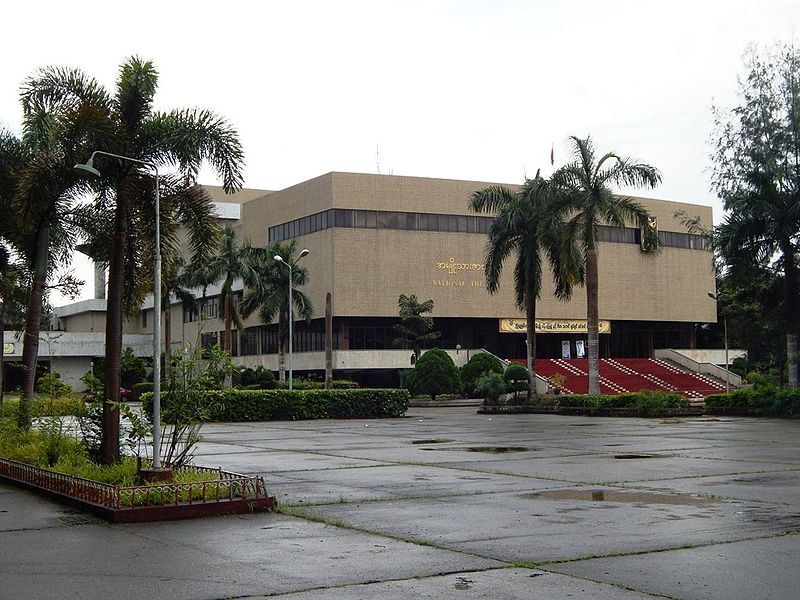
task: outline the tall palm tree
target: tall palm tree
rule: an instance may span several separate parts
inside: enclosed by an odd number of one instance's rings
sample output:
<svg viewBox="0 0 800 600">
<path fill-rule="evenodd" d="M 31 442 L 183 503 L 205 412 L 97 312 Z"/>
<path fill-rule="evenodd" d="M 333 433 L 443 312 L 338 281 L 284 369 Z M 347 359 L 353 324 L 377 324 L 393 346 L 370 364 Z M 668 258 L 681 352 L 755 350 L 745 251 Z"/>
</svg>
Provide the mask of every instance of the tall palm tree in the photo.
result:
<svg viewBox="0 0 800 600">
<path fill-rule="evenodd" d="M 23 320 L 27 297 L 27 276 L 23 266 L 13 260 L 10 250 L 0 240 L 0 406 L 3 402 L 5 385 L 4 374 L 4 334 L 7 322 L 19 322 Z"/>
<path fill-rule="evenodd" d="M 79 142 L 89 138 L 93 148 L 137 159 L 161 167 L 174 167 L 178 172 L 171 182 L 165 177 L 165 189 L 171 187 L 173 192 L 164 196 L 169 200 L 161 205 L 161 218 L 165 226 L 162 253 L 166 255 L 177 250 L 177 223 L 185 225 L 188 230 L 195 261 L 203 262 L 217 233 L 210 199 L 200 188 L 192 187 L 202 164 L 208 161 L 221 177 L 225 191 L 232 192 L 241 187 L 242 148 L 235 130 L 221 118 L 208 110 L 188 109 L 158 112 L 152 109 L 159 76 L 152 63 L 132 56 L 122 64 L 114 93 L 110 93 L 78 70 L 48 67 L 27 80 L 22 95 L 25 116 L 33 128 L 44 130 L 52 123 L 68 117 L 80 109 L 95 121 Z M 104 463 L 114 463 L 119 457 L 119 414 L 114 407 L 119 399 L 123 312 L 125 308 L 138 310 L 146 289 L 145 284 L 152 272 L 154 205 L 153 177 L 133 162 L 112 159 L 97 160 L 103 174 L 102 180 L 92 183 L 95 189 L 95 208 L 107 226 L 109 276 L 106 321 L 106 371 L 102 455 Z M 170 220 L 176 225 L 170 232 Z"/>
<path fill-rule="evenodd" d="M 249 291 L 241 305 L 242 315 L 246 318 L 257 311 L 261 322 L 267 326 L 278 316 L 279 381 L 285 381 L 285 366 L 286 344 L 288 337 L 288 319 L 295 319 L 295 311 L 300 318 L 310 322 L 315 309 L 309 298 L 297 288 L 307 283 L 309 276 L 307 269 L 296 265 L 297 255 L 297 241 L 293 240 L 287 244 L 275 243 L 263 248 L 251 248 L 253 271 L 243 280 Z M 274 260 L 275 255 L 281 256 L 285 263 L 293 265 L 291 272 L 293 293 L 292 300 L 294 305 L 290 313 L 288 298 L 289 275 L 285 266 Z"/>
<path fill-rule="evenodd" d="M 42 307 L 50 276 L 58 266 L 68 261 L 72 243 L 68 214 L 82 187 L 69 166 L 78 152 L 82 155 L 80 140 L 85 137 L 86 128 L 98 122 L 96 116 L 86 111 L 82 104 L 72 110 L 67 118 L 60 119 L 46 118 L 40 114 L 25 114 L 23 137 L 18 139 L 7 131 L 0 131 L 0 193 L 3 197 L 4 237 L 12 244 L 32 275 L 24 328 L 22 361 L 24 370 L 22 391 L 18 417 L 18 426 L 26 430 L 30 425 L 30 402 L 34 393 Z"/>
<path fill-rule="evenodd" d="M 171 303 L 173 298 L 179 300 L 184 310 L 191 310 L 195 304 L 195 294 L 190 290 L 192 274 L 186 268 L 186 261 L 181 255 L 166 264 L 162 274 L 162 304 L 161 309 L 164 314 L 163 320 L 164 328 L 164 356 L 167 375 L 171 373 Z"/>
<path fill-rule="evenodd" d="M 526 313 L 527 359 L 529 383 L 529 398 L 536 395 L 535 365 L 536 351 L 535 321 L 536 317 L 536 303 L 539 298 L 544 271 L 542 259 L 545 255 L 553 274 L 556 296 L 564 301 L 570 298 L 573 285 L 582 279 L 582 267 L 574 247 L 564 232 L 563 211 L 555 201 L 553 186 L 538 173 L 534 179 L 527 179 L 517 192 L 503 186 L 493 186 L 474 192 L 467 205 L 475 212 L 495 213 L 496 217 L 490 229 L 486 249 L 485 276 L 487 289 L 492 295 L 498 291 L 504 261 L 515 253 L 514 284 L 516 305 Z"/>
<path fill-rule="evenodd" d="M 190 285 L 204 288 L 222 282 L 220 295 L 223 303 L 223 314 L 225 330 L 222 346 L 229 354 L 233 355 L 232 340 L 232 326 L 235 324 L 240 332 L 244 326 L 240 310 L 234 300 L 235 291 L 234 286 L 237 280 L 250 281 L 254 279 L 252 264 L 250 258 L 252 254 L 252 248 L 249 243 L 240 244 L 236 237 L 235 231 L 227 225 L 223 230 L 216 254 L 203 264 L 196 264 L 190 267 L 191 273 L 187 280 Z"/>
<path fill-rule="evenodd" d="M 580 243 L 583 253 L 587 307 L 589 394 L 599 394 L 599 379 L 598 290 L 599 286 L 598 263 L 599 248 L 598 239 L 598 226 L 606 224 L 621 228 L 630 223 L 640 227 L 645 237 L 641 246 L 649 252 L 658 253 L 659 244 L 656 232 L 648 226 L 646 210 L 630 197 L 615 195 L 610 187 L 617 186 L 654 188 L 661 180 L 661 175 L 655 167 L 609 152 L 597 159 L 590 137 L 583 139 L 572 136 L 572 161 L 555 171 L 550 178 L 561 199 L 561 208 L 571 215 L 567 224 L 568 235 Z"/>
</svg>

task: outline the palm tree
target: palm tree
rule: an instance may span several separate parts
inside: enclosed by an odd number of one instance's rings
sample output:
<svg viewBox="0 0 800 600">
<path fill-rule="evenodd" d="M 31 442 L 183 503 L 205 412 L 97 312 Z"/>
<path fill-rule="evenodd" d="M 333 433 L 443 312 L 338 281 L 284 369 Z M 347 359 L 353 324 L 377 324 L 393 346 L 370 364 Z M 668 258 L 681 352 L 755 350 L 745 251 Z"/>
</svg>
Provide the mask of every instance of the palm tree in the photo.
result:
<svg viewBox="0 0 800 600">
<path fill-rule="evenodd" d="M 431 299 L 420 303 L 415 295 L 407 296 L 401 293 L 398 300 L 400 323 L 394 326 L 394 331 L 396 335 L 395 344 L 409 346 L 413 349 L 415 363 L 420 359 L 422 343 L 437 339 L 441 336 L 441 332 L 433 330 L 433 318 L 422 315 L 433 311 L 433 300 Z"/>
<path fill-rule="evenodd" d="M 656 233 L 647 223 L 648 212 L 630 197 L 614 195 L 610 186 L 642 187 L 653 188 L 661 181 L 661 175 L 655 167 L 610 152 L 597 159 L 591 139 L 572 136 L 572 161 L 556 170 L 550 179 L 558 192 L 562 209 L 571 215 L 567 224 L 568 235 L 580 243 L 583 253 L 587 307 L 589 394 L 600 394 L 599 382 L 598 289 L 599 285 L 598 264 L 598 229 L 600 225 L 606 224 L 621 228 L 630 222 L 639 226 L 645 237 L 641 246 L 649 252 L 658 252 L 659 244 Z"/>
<path fill-rule="evenodd" d="M 0 406 L 4 399 L 4 334 L 7 322 L 22 322 L 27 298 L 27 278 L 23 265 L 14 262 L 8 248 L 0 242 Z"/>
<path fill-rule="evenodd" d="M 240 332 L 244 326 L 240 310 L 234 300 L 234 283 L 238 280 L 250 281 L 254 279 L 253 268 L 250 258 L 253 250 L 249 243 L 241 244 L 237 241 L 235 231 L 227 225 L 223 230 L 216 254 L 203 264 L 197 264 L 190 267 L 191 273 L 186 281 L 191 285 L 204 288 L 222 282 L 220 295 L 223 303 L 223 313 L 225 332 L 222 346 L 229 354 L 233 355 L 232 340 L 232 325 L 235 325 Z"/>
<path fill-rule="evenodd" d="M 161 309 L 164 314 L 163 320 L 165 341 L 164 346 L 164 354 L 167 376 L 171 373 L 171 302 L 173 297 L 180 301 L 184 310 L 190 310 L 194 308 L 195 302 L 195 294 L 188 288 L 191 284 L 192 273 L 186 270 L 186 263 L 183 257 L 179 256 L 166 264 L 162 274 L 162 296 Z"/>
<path fill-rule="evenodd" d="M 516 254 L 514 277 L 516 305 L 526 313 L 527 359 L 530 398 L 536 394 L 535 364 L 536 352 L 535 322 L 536 318 L 536 302 L 540 295 L 543 273 L 542 256 L 546 256 L 554 277 L 556 297 L 565 300 L 570 299 L 573 284 L 582 279 L 582 268 L 574 247 L 564 232 L 562 208 L 554 201 L 554 191 L 550 183 L 537 173 L 535 179 L 527 179 L 517 192 L 502 186 L 492 186 L 472 193 L 468 207 L 475 212 L 495 213 L 496 217 L 490 229 L 486 249 L 485 276 L 487 289 L 492 295 L 498 291 L 504 262 L 511 254 Z"/>
<path fill-rule="evenodd" d="M 253 269 L 244 281 L 249 291 L 244 298 L 240 308 L 243 316 L 248 317 L 258 310 L 260 321 L 266 325 L 271 324 L 277 314 L 279 338 L 279 381 L 285 381 L 285 365 L 286 343 L 288 336 L 288 319 L 295 319 L 295 310 L 297 315 L 308 322 L 313 316 L 314 308 L 309 298 L 297 288 L 307 283 L 309 276 L 307 269 L 296 265 L 297 243 L 295 239 L 288 244 L 275 243 L 263 248 L 252 248 L 251 253 Z M 292 300 L 293 306 L 290 314 L 288 303 L 288 282 L 289 276 L 286 268 L 275 260 L 274 256 L 281 256 L 283 262 L 292 265 L 291 273 L 293 295 Z"/>
<path fill-rule="evenodd" d="M 123 62 L 113 95 L 76 69 L 46 68 L 27 80 L 22 95 L 26 121 L 36 130 L 46 130 L 49 124 L 68 117 L 81 108 L 85 121 L 92 117 L 92 125 L 79 142 L 89 138 L 93 148 L 133 158 L 158 166 L 176 167 L 178 174 L 171 180 L 164 178 L 167 203 L 162 203 L 160 216 L 165 227 L 162 254 L 177 252 L 177 222 L 187 226 L 195 261 L 204 260 L 217 233 L 210 198 L 199 187 L 192 187 L 202 164 L 207 160 L 222 178 L 224 189 L 229 193 L 241 187 L 242 148 L 236 133 L 224 120 L 207 110 L 191 109 L 156 112 L 152 107 L 159 77 L 152 63 L 133 56 Z M 114 463 L 119 457 L 119 416 L 115 406 L 119 398 L 123 310 L 138 310 L 146 289 L 145 283 L 152 273 L 154 205 L 153 178 L 136 164 L 126 160 L 104 159 L 102 180 L 91 183 L 95 189 L 95 208 L 106 228 L 109 267 L 106 334 L 106 371 L 102 454 L 104 463 Z"/>
<path fill-rule="evenodd" d="M 25 115 L 23 137 L 19 139 L 7 131 L 0 131 L 0 191 L 5 230 L 1 235 L 10 242 L 26 264 L 26 268 L 32 275 L 24 328 L 22 361 L 24 369 L 22 391 L 17 424 L 23 430 L 30 426 L 30 402 L 34 393 L 42 308 L 49 277 L 56 267 L 68 261 L 72 243 L 68 213 L 82 187 L 71 170 L 76 153 L 82 153 L 79 140 L 85 136 L 86 128 L 97 122 L 95 116 L 87 113 L 81 105 L 74 108 L 68 116 L 62 119 L 47 119 L 38 114 Z"/>
</svg>

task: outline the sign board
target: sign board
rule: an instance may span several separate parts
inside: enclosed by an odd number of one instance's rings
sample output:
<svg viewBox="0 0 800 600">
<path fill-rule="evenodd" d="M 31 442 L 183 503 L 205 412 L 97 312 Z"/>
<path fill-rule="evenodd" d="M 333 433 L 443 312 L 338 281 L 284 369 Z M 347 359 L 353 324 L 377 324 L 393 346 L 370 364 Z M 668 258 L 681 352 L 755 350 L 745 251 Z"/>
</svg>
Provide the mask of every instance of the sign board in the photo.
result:
<svg viewBox="0 0 800 600">
<path fill-rule="evenodd" d="M 535 333 L 571 333 L 584 334 L 588 333 L 586 320 L 554 319 L 536 319 Z M 499 319 L 499 331 L 502 333 L 525 333 L 527 325 L 526 319 Z M 599 333 L 604 334 L 611 334 L 611 323 L 607 320 L 600 320 L 598 324 Z"/>
<path fill-rule="evenodd" d="M 10 355 L 15 353 L 15 345 L 12 343 L 4 343 L 3 346 L 3 354 L 6 355 Z"/>
</svg>

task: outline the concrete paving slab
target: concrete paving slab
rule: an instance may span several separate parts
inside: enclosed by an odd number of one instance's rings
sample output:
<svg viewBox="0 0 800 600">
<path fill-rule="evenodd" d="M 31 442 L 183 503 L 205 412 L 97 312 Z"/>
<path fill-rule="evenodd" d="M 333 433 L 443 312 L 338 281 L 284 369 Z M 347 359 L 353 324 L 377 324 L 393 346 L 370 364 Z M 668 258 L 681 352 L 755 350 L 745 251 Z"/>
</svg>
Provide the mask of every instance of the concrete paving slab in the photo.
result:
<svg viewBox="0 0 800 600">
<path fill-rule="evenodd" d="M 558 482 L 420 465 L 390 465 L 365 468 L 285 473 L 281 480 L 267 479 L 269 489 L 279 490 L 282 498 L 285 493 L 295 503 L 333 503 L 369 500 L 445 496 L 501 491 L 547 489 L 564 485 Z"/>
<path fill-rule="evenodd" d="M 786 470 L 786 465 L 770 463 L 759 463 L 689 458 L 666 453 L 649 453 L 641 458 L 634 458 L 637 453 L 621 452 L 617 454 L 570 456 L 555 458 L 527 459 L 508 461 L 500 460 L 469 463 L 452 463 L 443 462 L 441 466 L 456 466 L 467 469 L 532 477 L 551 478 L 578 483 L 605 484 L 624 483 L 692 476 L 717 475 L 745 473 L 754 473 Z"/>
<path fill-rule="evenodd" d="M 642 487 L 650 489 L 673 490 L 682 493 L 707 495 L 727 498 L 788 504 L 800 508 L 800 470 L 776 471 L 776 472 L 713 477 L 695 477 L 684 479 L 673 479 L 661 481 L 650 481 L 634 487 Z"/>
<path fill-rule="evenodd" d="M 739 444 L 722 447 L 718 445 L 704 448 L 690 448 L 678 450 L 674 454 L 695 458 L 703 458 L 725 460 L 733 460 L 751 462 L 762 462 L 783 464 L 789 466 L 800 467 L 800 450 L 774 443 L 767 444 Z"/>
<path fill-rule="evenodd" d="M 384 464 L 378 461 L 324 455 L 312 453 L 256 450 L 252 449 L 239 450 L 241 452 L 205 456 L 196 452 L 195 459 L 196 464 L 205 464 L 212 463 L 211 466 L 218 467 L 235 472 L 247 474 L 255 473 L 268 475 L 273 473 L 328 469 L 336 469 L 360 467 L 369 467 Z"/>
<path fill-rule="evenodd" d="M 612 557 L 548 566 L 548 570 L 571 574 L 595 580 L 629 587 L 672 598 L 690 598 L 700 600 L 785 600 L 798 597 L 797 566 L 800 562 L 800 535 L 788 535 L 776 538 L 751 540 L 698 548 L 690 548 L 637 556 Z"/>
<path fill-rule="evenodd" d="M 141 525 L 94 525 L 3 533 L 0 549 L 0 576 L 4 594 L 19 600 L 53 598 L 107 599 L 176 598 L 216 598 L 269 595 L 320 587 L 328 587 L 405 578 L 411 573 L 424 576 L 456 571 L 482 569 L 500 566 L 497 562 L 274 514 Z"/>
<path fill-rule="evenodd" d="M 407 600 L 411 598 L 424 598 L 430 600 L 473 599 L 502 600 L 562 600 L 566 598 L 573 600 L 655 600 L 656 596 L 623 589 L 616 586 L 584 580 L 538 570 L 516 569 L 495 569 L 488 571 L 459 573 L 450 575 L 370 584 L 288 594 L 281 597 L 287 600 L 361 600 L 369 598 L 380 598 L 384 600 Z"/>
<path fill-rule="evenodd" d="M 749 503 L 686 498 L 682 500 L 665 493 L 663 498 L 628 499 L 624 501 L 554 500 L 543 494 L 514 492 L 477 496 L 466 496 L 358 504 L 344 504 L 310 507 L 302 510 L 366 530 L 383 532 L 390 535 L 423 539 L 445 547 L 463 550 L 507 561 L 547 561 L 624 552 L 646 551 L 729 540 L 789 531 L 800 526 L 800 516 L 794 508 L 764 503 Z M 572 488 L 590 492 L 599 488 Z"/>
<path fill-rule="evenodd" d="M 63 505 L 55 503 L 43 497 L 26 490 L 9 486 L 4 484 L 0 484 L 0 532 L 8 532 L 37 529 L 41 530 L 69 525 L 73 523 L 99 523 L 100 521 L 86 514 Z"/>
<path fill-rule="evenodd" d="M 334 452 L 338 455 L 356 458 L 367 458 L 389 462 L 407 462 L 431 464 L 494 461 L 501 453 L 504 461 L 511 461 L 526 458 L 537 458 L 582 455 L 588 452 L 581 450 L 546 448 L 516 440 L 488 440 L 477 442 L 473 441 L 440 443 L 394 445 L 389 447 L 363 449 L 330 449 L 329 452 Z M 492 450 L 497 449 L 510 448 L 508 452 Z M 523 447 L 527 450 L 520 451 Z"/>
</svg>

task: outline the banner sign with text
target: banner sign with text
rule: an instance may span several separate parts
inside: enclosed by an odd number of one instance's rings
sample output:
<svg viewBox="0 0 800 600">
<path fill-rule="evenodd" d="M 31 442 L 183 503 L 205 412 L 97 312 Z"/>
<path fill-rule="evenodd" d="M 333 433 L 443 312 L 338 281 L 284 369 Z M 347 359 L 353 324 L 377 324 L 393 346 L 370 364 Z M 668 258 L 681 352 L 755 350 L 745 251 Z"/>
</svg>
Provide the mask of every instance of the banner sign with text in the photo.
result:
<svg viewBox="0 0 800 600">
<path fill-rule="evenodd" d="M 584 334 L 588 333 L 586 320 L 574 319 L 537 319 L 535 327 L 536 333 L 569 333 Z M 525 333 L 527 325 L 526 319 L 499 319 L 499 331 L 502 333 Z M 611 334 L 611 323 L 607 320 L 600 320 L 598 323 L 598 329 L 601 334 Z"/>
</svg>

